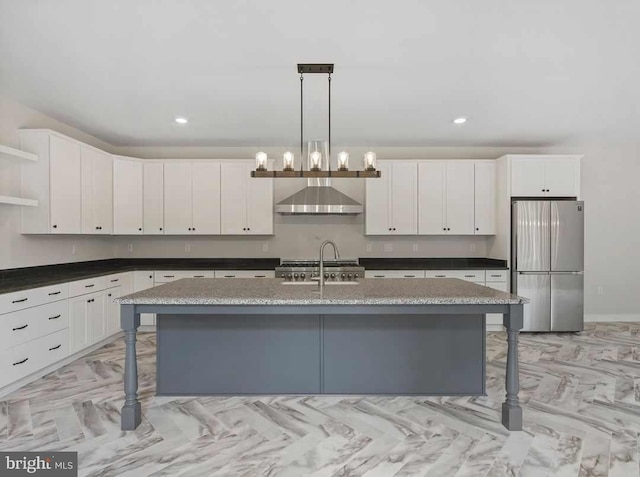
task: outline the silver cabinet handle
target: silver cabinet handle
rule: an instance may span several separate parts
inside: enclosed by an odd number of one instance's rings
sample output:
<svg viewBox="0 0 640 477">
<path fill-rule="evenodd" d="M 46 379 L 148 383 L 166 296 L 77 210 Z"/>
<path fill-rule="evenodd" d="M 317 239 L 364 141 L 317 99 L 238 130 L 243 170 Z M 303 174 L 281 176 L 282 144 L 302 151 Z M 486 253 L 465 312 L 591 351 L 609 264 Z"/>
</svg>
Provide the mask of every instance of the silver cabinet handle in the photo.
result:
<svg viewBox="0 0 640 477">
<path fill-rule="evenodd" d="M 28 361 L 29 358 L 28 357 L 24 359 L 24 360 L 13 363 L 13 366 L 19 365 L 24 363 Z"/>
<path fill-rule="evenodd" d="M 26 329 L 28 326 L 28 324 L 25 324 L 25 325 L 11 329 L 14 331 Z"/>
</svg>

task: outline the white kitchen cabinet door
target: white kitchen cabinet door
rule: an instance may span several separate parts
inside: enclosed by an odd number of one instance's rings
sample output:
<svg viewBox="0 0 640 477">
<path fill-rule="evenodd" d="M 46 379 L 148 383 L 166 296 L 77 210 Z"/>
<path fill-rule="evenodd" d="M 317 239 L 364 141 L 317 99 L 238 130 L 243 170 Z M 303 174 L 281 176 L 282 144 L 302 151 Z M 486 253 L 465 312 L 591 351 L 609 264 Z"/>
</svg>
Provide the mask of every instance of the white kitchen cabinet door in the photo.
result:
<svg viewBox="0 0 640 477">
<path fill-rule="evenodd" d="M 246 166 L 244 173 L 245 180 L 247 184 L 247 234 L 252 235 L 273 235 L 274 231 L 274 198 L 273 179 L 259 178 L 250 178 L 251 171 L 254 167 L 253 161 L 249 161 L 252 162 Z"/>
<path fill-rule="evenodd" d="M 108 304 L 106 299 L 107 291 L 103 291 L 90 295 L 91 299 L 90 303 L 88 303 L 88 317 L 89 339 L 89 345 L 92 345 L 107 337 L 107 308 Z"/>
<path fill-rule="evenodd" d="M 113 161 L 113 200 L 114 204 L 113 209 L 113 234 L 142 234 L 143 228 L 143 161 L 125 158 L 117 157 Z"/>
<path fill-rule="evenodd" d="M 164 234 L 164 166 L 162 162 L 145 162 L 143 166 L 143 231 L 145 235 L 160 235 Z"/>
<path fill-rule="evenodd" d="M 106 336 L 111 336 L 117 333 L 121 330 L 120 321 L 120 305 L 114 301 L 122 295 L 122 290 L 120 286 L 106 291 L 105 308 Z"/>
<path fill-rule="evenodd" d="M 82 230 L 82 221 L 81 198 L 82 194 L 81 183 L 81 162 L 80 145 L 73 141 L 52 135 L 50 135 L 50 218 L 51 232 L 59 234 L 80 234 Z"/>
<path fill-rule="evenodd" d="M 248 187 L 259 186 L 259 182 L 266 181 L 266 179 L 253 179 L 250 185 L 247 180 L 250 170 L 244 162 L 237 163 L 225 163 L 221 165 L 221 179 L 220 184 L 221 206 L 221 233 L 231 235 L 242 235 L 247 233 L 248 223 Z"/>
<path fill-rule="evenodd" d="M 365 222 L 365 233 L 368 235 L 387 235 L 392 234 L 391 216 L 392 212 L 392 166 L 390 161 L 378 161 L 377 168 L 381 173 L 381 178 L 366 179 Z"/>
<path fill-rule="evenodd" d="M 545 181 L 546 195 L 552 197 L 579 197 L 579 160 L 576 158 L 550 158 L 544 160 L 545 170 Z"/>
<path fill-rule="evenodd" d="M 164 164 L 164 229 L 165 234 L 190 234 L 192 226 L 192 167 L 190 162 L 170 162 Z"/>
<path fill-rule="evenodd" d="M 88 318 L 91 295 L 86 295 L 69 299 L 69 328 L 70 350 L 70 354 L 75 353 L 85 348 L 89 345 Z"/>
<path fill-rule="evenodd" d="M 446 165 L 446 201 L 445 205 L 447 234 L 456 235 L 474 235 L 474 163 L 471 161 L 461 161 L 448 161 Z"/>
<path fill-rule="evenodd" d="M 220 163 L 213 163 L 205 162 L 201 163 L 195 162 L 192 165 L 192 186 L 193 190 L 192 207 L 192 233 L 200 235 L 213 235 L 220 234 L 220 213 L 221 209 L 220 200 Z"/>
<path fill-rule="evenodd" d="M 418 233 L 422 235 L 439 235 L 446 234 L 445 182 L 446 174 L 446 163 L 443 161 L 426 161 L 418 163 Z"/>
<path fill-rule="evenodd" d="M 113 169 L 112 156 L 96 149 L 86 146 L 81 146 L 82 198 L 82 234 L 111 234 L 113 217 Z"/>
<path fill-rule="evenodd" d="M 395 235 L 413 235 L 417 233 L 417 163 L 413 161 L 394 161 L 392 166 L 391 185 L 391 213 L 392 233 Z"/>
<path fill-rule="evenodd" d="M 494 235 L 496 232 L 496 210 L 497 206 L 496 197 L 496 164 L 492 161 L 480 161 L 475 163 L 474 203 L 474 213 L 475 227 L 474 231 L 476 235 Z"/>
<path fill-rule="evenodd" d="M 545 161 L 540 158 L 533 158 L 522 157 L 511 160 L 511 197 L 544 197 L 546 194 L 545 177 Z"/>
<path fill-rule="evenodd" d="M 133 271 L 133 292 L 139 292 L 154 287 L 154 271 Z M 143 326 L 155 326 L 155 314 L 147 313 L 143 313 L 140 317 L 140 324 Z"/>
</svg>

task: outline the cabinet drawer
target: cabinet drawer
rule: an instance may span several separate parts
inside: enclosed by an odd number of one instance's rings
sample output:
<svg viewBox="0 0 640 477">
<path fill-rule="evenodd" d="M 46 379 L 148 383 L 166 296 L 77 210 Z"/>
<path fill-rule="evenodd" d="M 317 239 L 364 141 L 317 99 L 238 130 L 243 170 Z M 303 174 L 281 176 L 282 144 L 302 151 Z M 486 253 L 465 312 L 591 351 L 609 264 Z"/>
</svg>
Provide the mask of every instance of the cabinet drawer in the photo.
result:
<svg viewBox="0 0 640 477">
<path fill-rule="evenodd" d="M 69 333 L 68 329 L 64 329 L 52 334 L 43 337 L 30 343 L 30 344 L 33 349 L 32 354 L 37 357 L 38 370 L 45 367 L 69 356 Z"/>
<path fill-rule="evenodd" d="M 365 270 L 365 278 L 424 278 L 425 274 L 424 270 L 378 270 L 380 271 L 372 270 Z"/>
<path fill-rule="evenodd" d="M 0 351 L 0 387 L 6 385 L 32 373 L 38 369 L 38 360 L 35 349 L 32 345 L 32 341 L 6 350 Z"/>
<path fill-rule="evenodd" d="M 69 296 L 73 297 L 95 292 L 107 288 L 107 277 L 103 276 L 73 282 L 69 284 Z"/>
<path fill-rule="evenodd" d="M 154 271 L 154 283 L 166 283 L 185 278 L 214 278 L 214 271 L 205 270 L 185 271 L 184 270 L 178 271 L 163 271 Z"/>
<path fill-rule="evenodd" d="M 62 329 L 68 327 L 68 305 L 66 300 L 62 301 L 35 307 L 5 315 L 0 318 L 0 349 L 8 349 Z"/>
<path fill-rule="evenodd" d="M 55 301 L 66 299 L 70 290 L 68 284 L 60 284 L 46 287 L 42 287 L 0 295 L 0 315 Z"/>
<path fill-rule="evenodd" d="M 455 278 L 478 283 L 485 283 L 485 270 L 427 270 L 424 275 L 428 278 Z"/>
<path fill-rule="evenodd" d="M 275 271 L 262 271 L 240 270 L 219 270 L 215 271 L 215 278 L 275 278 Z"/>
<path fill-rule="evenodd" d="M 103 277 L 105 281 L 106 288 L 111 288 L 121 286 L 127 289 L 132 288 L 132 279 L 129 273 L 127 271 L 126 273 L 122 273 L 110 275 Z"/>
<path fill-rule="evenodd" d="M 486 270 L 486 282 L 508 282 L 508 270 Z"/>
</svg>

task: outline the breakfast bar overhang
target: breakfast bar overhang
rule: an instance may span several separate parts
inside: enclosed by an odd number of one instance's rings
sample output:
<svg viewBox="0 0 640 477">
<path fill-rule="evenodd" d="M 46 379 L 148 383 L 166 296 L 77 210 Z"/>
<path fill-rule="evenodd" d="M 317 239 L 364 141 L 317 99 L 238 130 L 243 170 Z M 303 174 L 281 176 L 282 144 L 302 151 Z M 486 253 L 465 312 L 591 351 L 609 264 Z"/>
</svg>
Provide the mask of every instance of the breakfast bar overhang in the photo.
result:
<svg viewBox="0 0 640 477">
<path fill-rule="evenodd" d="M 522 430 L 522 412 L 518 398 L 518 334 L 523 324 L 523 306 L 526 299 L 457 279 L 363 280 L 356 285 L 326 286 L 321 293 L 315 285 L 284 285 L 277 279 L 184 279 L 121 298 L 121 322 L 126 344 L 125 383 L 125 401 L 121 416 L 122 430 L 133 430 L 141 423 L 142 411 L 137 395 L 136 335 L 142 313 L 155 313 L 157 317 L 157 395 L 248 395 L 314 394 L 468 395 L 485 395 L 485 314 L 501 312 L 507 333 L 506 399 L 502 406 L 502 423 L 509 430 Z"/>
</svg>

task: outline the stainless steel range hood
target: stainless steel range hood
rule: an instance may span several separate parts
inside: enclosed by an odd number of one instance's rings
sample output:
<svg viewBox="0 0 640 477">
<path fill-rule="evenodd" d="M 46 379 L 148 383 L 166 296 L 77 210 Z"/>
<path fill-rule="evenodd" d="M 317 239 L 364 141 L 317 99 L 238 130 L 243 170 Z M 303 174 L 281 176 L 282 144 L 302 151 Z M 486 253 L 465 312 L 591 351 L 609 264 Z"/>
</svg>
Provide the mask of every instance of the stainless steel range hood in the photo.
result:
<svg viewBox="0 0 640 477">
<path fill-rule="evenodd" d="M 359 203 L 341 192 L 330 186 L 330 179 L 308 179 L 308 186 L 299 191 L 276 204 L 275 211 L 283 215 L 356 215 L 363 212 L 363 206 Z"/>
</svg>

